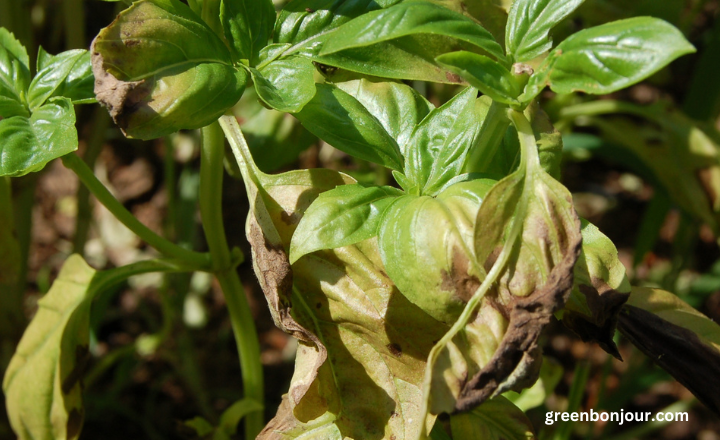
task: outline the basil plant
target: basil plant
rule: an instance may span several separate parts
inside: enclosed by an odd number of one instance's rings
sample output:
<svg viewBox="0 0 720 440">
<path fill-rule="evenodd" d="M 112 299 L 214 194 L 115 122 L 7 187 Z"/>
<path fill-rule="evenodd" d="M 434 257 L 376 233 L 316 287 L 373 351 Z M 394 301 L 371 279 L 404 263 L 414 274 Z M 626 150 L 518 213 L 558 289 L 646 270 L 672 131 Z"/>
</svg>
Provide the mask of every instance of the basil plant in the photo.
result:
<svg viewBox="0 0 720 440">
<path fill-rule="evenodd" d="M 0 33 L 0 60 L 8 88 L 2 89 L 0 130 L 18 133 L 8 124 L 20 124 L 39 143 L 65 154 L 57 142 L 71 140 L 71 102 L 85 87 L 73 65 L 92 66 L 95 95 L 127 137 L 151 140 L 181 130 L 202 129 L 200 207 L 210 253 L 190 252 L 149 233 L 125 216 L 120 219 L 163 254 L 163 258 L 126 270 L 94 271 L 78 256 L 70 258 L 28 329 L 3 380 L 11 422 L 20 438 L 78 438 L 83 418 L 79 366 L 87 350 L 89 305 L 99 291 L 131 274 L 149 271 L 206 271 L 216 274 L 226 296 L 240 355 L 245 397 L 224 414 L 219 426 L 192 423 L 200 435 L 229 439 L 244 416 L 246 438 L 391 440 L 503 438 L 534 439 L 533 427 L 523 411 L 532 407 L 522 397 L 558 379 L 550 362 L 544 362 L 539 336 L 555 316 L 586 341 L 594 341 L 619 359 L 614 339 L 617 327 L 717 412 L 720 407 L 718 388 L 698 382 L 716 370 L 720 356 L 720 327 L 665 291 L 631 287 L 613 243 L 589 222 L 577 216 L 570 192 L 559 182 L 562 138 L 538 103 L 544 89 L 559 93 L 609 94 L 642 81 L 695 48 L 668 22 L 648 17 L 631 18 L 582 30 L 554 45 L 550 32 L 581 5 L 583 0 L 515 0 L 508 10 L 486 1 L 292 0 L 278 14 L 271 0 L 141 0 L 135 2 L 96 36 L 89 53 L 45 56 L 39 66 L 61 65 L 69 73 L 51 83 L 43 67 L 31 83 L 25 54 L 7 33 Z M 220 211 L 224 141 L 228 140 L 251 204 L 245 230 L 252 247 L 252 263 L 276 325 L 299 340 L 294 375 L 275 417 L 262 428 L 263 388 L 257 339 L 235 268 L 241 256 L 227 247 Z M 393 178 L 390 185 L 370 185 L 331 169 L 306 169 L 271 175 L 258 169 L 237 119 L 229 113 L 250 86 L 264 107 L 291 114 L 313 135 L 351 156 L 374 164 Z M 437 106 L 410 85 L 420 81 L 458 85 L 456 95 Z M 44 161 L 27 161 L 17 147 L 11 165 L 1 164 L 4 175 L 34 170 Z M 89 185 L 93 179 L 71 154 L 62 160 Z M 52 401 L 37 407 L 19 404 L 27 394 L 52 396 Z M 671 354 L 692 353 L 692 363 Z M 114 207 L 110 194 L 97 199 Z M 37 120 L 53 117 L 49 126 Z"/>
</svg>

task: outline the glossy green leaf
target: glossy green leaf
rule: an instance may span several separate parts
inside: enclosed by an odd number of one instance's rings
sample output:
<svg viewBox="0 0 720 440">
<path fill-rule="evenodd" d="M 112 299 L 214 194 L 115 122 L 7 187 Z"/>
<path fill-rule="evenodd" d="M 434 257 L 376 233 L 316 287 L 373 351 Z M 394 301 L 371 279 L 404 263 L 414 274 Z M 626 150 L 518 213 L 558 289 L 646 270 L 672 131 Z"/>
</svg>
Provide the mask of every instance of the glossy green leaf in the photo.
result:
<svg viewBox="0 0 720 440">
<path fill-rule="evenodd" d="M 465 51 L 460 51 L 442 55 L 436 59 L 442 66 L 459 75 L 471 85 L 496 101 L 511 105 L 518 104 L 517 98 L 522 92 L 521 85 L 513 76 L 509 70 L 499 63 L 485 56 Z"/>
<path fill-rule="evenodd" d="M 333 249 L 351 245 L 376 236 L 378 226 L 386 209 L 403 193 L 393 187 L 366 187 L 355 183 L 355 185 L 344 185 L 323 193 L 310 205 L 292 238 L 289 256 L 291 265 L 303 256 L 318 250 L 327 249 Z"/>
<path fill-rule="evenodd" d="M 272 34 L 276 16 L 275 9 L 272 0 L 222 0 L 221 4 L 220 17 L 223 27 L 225 37 L 229 44 L 235 59 L 240 60 L 244 59 L 250 61 L 252 66 L 257 61 L 259 53 L 267 44 Z"/>
<path fill-rule="evenodd" d="M 572 285 L 573 271 L 581 246 L 580 223 L 574 210 L 570 193 L 540 167 L 535 136 L 529 122 L 520 112 L 511 112 L 510 116 L 519 132 L 522 155 L 518 170 L 495 185 L 488 193 L 480 207 L 475 224 L 474 253 L 483 270 L 481 280 L 464 310 L 449 332 L 439 341 L 430 354 L 425 379 L 426 411 L 431 414 L 443 412 L 467 411 L 487 400 L 509 390 L 517 391 L 532 385 L 538 377 L 541 350 L 537 343 L 541 331 L 550 321 L 553 314 L 564 305 Z"/>
<path fill-rule="evenodd" d="M 484 274 L 483 269 L 477 266 L 472 248 L 476 214 L 483 199 L 495 182 L 488 179 L 479 179 L 452 185 L 435 198 L 427 196 L 405 196 L 398 199 L 387 211 L 379 230 L 379 247 L 387 273 L 406 298 L 438 321 L 452 325 L 461 313 L 466 303 L 478 287 Z"/>
<path fill-rule="evenodd" d="M 66 261 L 51 289 L 39 302 L 39 310 L 28 327 L 6 372 L 3 383 L 9 418 L 15 432 L 21 440 L 40 439 L 78 439 L 81 430 L 84 414 L 82 406 L 82 387 L 80 381 L 88 357 L 89 319 L 91 302 L 97 291 L 92 287 L 97 272 L 86 264 L 80 256 L 74 255 Z"/>
<path fill-rule="evenodd" d="M 453 440 L 535 440 L 532 424 L 522 410 L 501 395 L 487 401 L 470 412 L 455 414 L 450 417 Z"/>
<path fill-rule="evenodd" d="M 505 38 L 506 42 L 506 52 L 517 62 L 528 62 L 550 50 L 552 46 L 552 39 L 548 36 L 553 28 L 582 4 L 585 0 L 514 0 L 509 15 Z"/>
<path fill-rule="evenodd" d="M 71 101 L 66 98 L 52 98 L 49 102 L 35 110 L 30 117 L 20 116 L 14 116 L 0 120 L 0 138 L 4 140 L 0 144 L 0 175 L 19 176 L 41 170 L 51 160 L 76 150 L 78 146 L 77 132 L 75 128 L 75 115 Z"/>
<path fill-rule="evenodd" d="M 496 41 L 505 43 L 505 32 L 511 0 L 472 0 L 468 1 L 462 0 L 429 0 L 433 3 L 441 5 L 456 12 L 461 13 L 476 20 L 493 35 Z"/>
<path fill-rule="evenodd" d="M 714 380 L 707 380 L 720 375 L 720 326 L 715 322 L 693 308 L 671 293 L 661 290 L 633 286 L 629 301 L 619 316 L 619 329 L 628 339 L 656 363 L 671 374 L 701 401 L 717 414 L 720 414 L 720 384 Z"/>
<path fill-rule="evenodd" d="M 33 79 L 30 86 L 28 96 L 30 108 L 34 110 L 53 96 L 65 96 L 74 102 L 92 100 L 94 96 L 94 80 L 89 52 L 85 50 L 73 50 L 64 52 L 55 56 L 48 54 L 40 47 L 38 57 L 38 73 Z"/>
<path fill-rule="evenodd" d="M 14 38 L 13 34 L 3 28 L 0 28 L 0 117 L 7 118 L 14 116 L 29 116 L 29 112 L 27 108 L 27 92 L 30 82 L 29 62 L 27 53 L 24 47 Z"/>
<path fill-rule="evenodd" d="M 543 361 L 541 366 L 538 380 L 529 388 L 523 390 L 519 393 L 512 391 L 503 394 L 503 396 L 511 402 L 522 411 L 526 411 L 541 406 L 545 401 L 548 396 L 552 395 L 555 388 L 563 377 L 564 370 L 561 364 L 552 358 L 548 357 L 543 357 Z"/>
<path fill-rule="evenodd" d="M 442 35 L 464 41 L 484 50 L 499 59 L 504 60 L 504 54 L 502 48 L 494 39 L 491 34 L 473 20 L 442 7 L 428 2 L 405 2 L 383 10 L 370 12 L 359 17 L 344 25 L 333 33 L 331 38 L 324 43 L 320 56 L 326 55 L 353 48 L 367 46 L 416 34 L 429 34 Z"/>
<path fill-rule="evenodd" d="M 611 240 L 590 223 L 583 219 L 582 224 L 583 246 L 574 271 L 574 282 L 573 289 L 563 312 L 563 323 L 574 331 L 585 341 L 597 342 L 609 353 L 619 358 L 620 354 L 614 342 L 618 316 L 623 305 L 628 299 L 631 287 L 624 266 L 618 257 L 617 250 Z"/>
<path fill-rule="evenodd" d="M 317 84 L 317 94 L 296 116 L 309 131 L 336 148 L 356 157 L 397 170 L 402 170 L 402 158 L 399 147 L 391 135 L 385 131 L 383 124 L 364 107 L 362 103 L 347 93 L 334 86 L 325 84 Z"/>
<path fill-rule="evenodd" d="M 360 102 L 370 114 L 378 120 L 385 130 L 396 142 L 404 155 L 410 137 L 416 125 L 420 123 L 435 107 L 412 88 L 404 84 L 389 82 L 373 82 L 365 79 L 361 79 L 336 84 L 338 88 L 349 94 Z"/>
<path fill-rule="evenodd" d="M 296 359 L 296 367 L 289 391 L 275 417 L 260 435 L 259 439 L 301 438 L 341 439 L 345 438 L 379 440 L 393 436 L 399 440 L 414 438 L 426 419 L 417 417 L 424 360 L 434 340 L 447 329 L 407 301 L 384 273 L 375 241 L 370 240 L 331 251 L 319 251 L 305 256 L 290 267 L 287 252 L 294 229 L 311 202 L 322 192 L 353 180 L 331 170 L 304 170 L 273 176 L 264 175 L 255 167 L 233 119 L 224 117 L 219 120 L 229 137 L 244 176 L 252 207 L 245 230 L 252 246 L 255 269 L 277 326 L 301 340 Z M 428 421 L 431 427 L 435 417 L 430 417 Z"/>
<path fill-rule="evenodd" d="M 238 101 L 242 94 L 247 80 L 247 72 L 234 68 L 229 51 L 221 39 L 186 5 L 176 0 L 143 0 L 121 13 L 111 25 L 101 31 L 92 46 L 93 73 L 96 79 L 95 92 L 99 101 L 108 108 L 115 121 L 128 137 L 147 139 L 163 136 L 182 129 L 194 129 L 210 124 Z"/>
<path fill-rule="evenodd" d="M 526 90 L 527 100 L 531 99 L 547 84 L 557 93 L 567 93 L 578 91 L 595 94 L 606 94 L 622 89 L 643 80 L 661 69 L 680 56 L 695 52 L 694 48 L 676 28 L 662 20 L 646 17 L 638 17 L 610 23 L 581 31 L 564 40 L 549 56 L 531 79 Z"/>
<path fill-rule="evenodd" d="M 315 95 L 316 89 L 313 75 L 315 70 L 310 60 L 303 57 L 292 57 L 274 61 L 259 70 L 250 69 L 258 96 L 269 106 L 279 111 L 294 113 L 299 112 Z"/>
<path fill-rule="evenodd" d="M 405 174 L 413 186 L 417 186 L 421 194 L 434 195 L 451 179 L 461 174 L 469 150 L 476 141 L 484 115 L 481 111 L 482 107 L 476 98 L 478 92 L 472 88 L 467 88 L 445 104 L 434 110 L 418 124 L 403 149 L 405 157 Z"/>
</svg>

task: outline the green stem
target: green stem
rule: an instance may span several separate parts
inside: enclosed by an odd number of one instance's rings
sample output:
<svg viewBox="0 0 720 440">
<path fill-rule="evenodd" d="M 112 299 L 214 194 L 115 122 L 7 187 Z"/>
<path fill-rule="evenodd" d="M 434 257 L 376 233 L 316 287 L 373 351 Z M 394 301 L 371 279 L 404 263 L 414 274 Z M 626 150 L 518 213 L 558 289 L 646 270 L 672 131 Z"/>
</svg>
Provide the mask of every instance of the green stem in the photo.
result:
<svg viewBox="0 0 720 440">
<path fill-rule="evenodd" d="M 67 49 L 87 49 L 87 44 L 85 30 L 85 13 L 83 5 L 83 0 L 63 0 L 62 4 L 63 10 L 63 15 Z"/>
<path fill-rule="evenodd" d="M 224 146 L 224 133 L 217 122 L 202 129 L 200 195 L 199 199 L 204 231 L 214 266 L 228 268 L 215 273 L 226 300 L 239 354 L 245 398 L 253 399 L 260 404 L 264 404 L 264 389 L 262 365 L 260 361 L 260 348 L 252 314 L 237 272 L 231 265 L 232 259 L 227 244 L 222 214 L 222 193 Z M 247 439 L 254 439 L 264 426 L 263 411 L 255 411 L 247 416 L 245 426 Z"/>
<path fill-rule="evenodd" d="M 89 167 L 74 152 L 62 157 L 63 164 L 77 175 L 81 181 L 97 199 L 103 205 L 122 223 L 150 245 L 168 257 L 172 257 L 200 267 L 208 267 L 210 259 L 209 255 L 188 250 L 177 245 L 158 235 L 134 217 L 110 192 L 97 178 Z"/>
<path fill-rule="evenodd" d="M 493 101 L 483 123 L 477 144 L 472 148 L 466 161 L 463 172 L 466 173 L 479 173 L 488 172 L 493 158 L 497 152 L 503 140 L 510 122 L 507 116 L 507 106 Z"/>
<path fill-rule="evenodd" d="M 85 246 L 87 239 L 92 217 L 92 205 L 90 199 L 90 193 L 88 187 L 84 185 L 79 185 L 77 193 L 77 210 L 75 234 L 73 242 L 74 252 L 83 255 Z M 98 106 L 95 110 L 94 117 L 92 122 L 93 132 L 87 144 L 87 148 L 82 159 L 87 165 L 89 169 L 93 169 L 96 161 L 102 150 L 103 143 L 105 138 L 105 131 L 109 125 L 110 119 L 104 108 Z"/>
</svg>

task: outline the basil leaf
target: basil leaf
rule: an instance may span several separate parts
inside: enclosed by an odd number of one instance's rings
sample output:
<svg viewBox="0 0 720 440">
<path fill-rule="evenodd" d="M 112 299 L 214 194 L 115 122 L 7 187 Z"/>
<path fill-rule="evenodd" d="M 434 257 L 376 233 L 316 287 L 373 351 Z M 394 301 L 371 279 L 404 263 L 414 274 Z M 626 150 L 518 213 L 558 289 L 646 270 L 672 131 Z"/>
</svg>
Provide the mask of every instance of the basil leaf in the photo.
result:
<svg viewBox="0 0 720 440">
<path fill-rule="evenodd" d="M 40 106 L 48 99 L 53 96 L 65 96 L 74 102 L 94 99 L 94 80 L 89 52 L 85 50 L 73 50 L 64 52 L 55 56 L 48 54 L 40 47 L 38 57 L 38 72 L 30 84 L 28 96 L 30 108 L 34 109 Z"/>
<path fill-rule="evenodd" d="M 444 105 L 432 111 L 415 129 L 405 148 L 405 175 L 413 182 L 413 186 L 418 186 L 422 194 L 433 195 L 449 180 L 460 174 L 468 151 L 479 133 L 482 117 L 477 111 L 477 91 L 472 88 L 467 88 Z"/>
<path fill-rule="evenodd" d="M 27 92 L 30 82 L 30 76 L 28 56 L 24 47 L 14 38 L 13 34 L 3 28 L 0 28 L 0 117 L 7 118 L 14 116 L 28 116 L 29 112 L 26 106 L 27 102 Z"/>
<path fill-rule="evenodd" d="M 401 148 L 401 152 L 405 155 L 404 149 L 416 125 L 420 123 L 435 107 L 412 88 L 404 84 L 389 82 L 374 82 L 364 79 L 335 84 L 339 88 L 357 99 L 365 108 L 371 114 L 380 122 L 385 130 L 397 143 Z"/>
<path fill-rule="evenodd" d="M 380 222 L 385 211 L 396 198 L 403 195 L 402 191 L 387 186 L 381 187 L 365 187 L 359 184 L 339 186 L 335 189 L 322 193 L 309 207 L 294 234 L 291 243 L 289 256 L 291 265 L 303 256 L 321 249 L 333 249 L 351 245 L 375 236 Z"/>
<path fill-rule="evenodd" d="M 334 32 L 331 38 L 326 41 L 320 53 L 321 56 L 357 47 L 367 46 L 415 34 L 435 34 L 454 38 L 475 45 L 501 60 L 505 60 L 502 48 L 494 39 L 491 34 L 471 19 L 440 6 L 425 2 L 405 2 L 383 10 L 370 12 L 359 17 L 344 25 Z"/>
<path fill-rule="evenodd" d="M 502 396 L 498 396 L 486 402 L 469 412 L 450 415 L 450 422 L 453 440 L 499 439 L 510 440 L 526 440 L 535 438 L 532 424 L 523 411 L 510 401 Z"/>
<path fill-rule="evenodd" d="M 96 79 L 95 91 L 99 102 L 106 106 L 126 136 L 144 139 L 160 137 L 182 129 L 195 129 L 210 124 L 237 102 L 243 93 L 248 74 L 233 67 L 230 53 L 222 40 L 186 5 L 176 0 L 141 0 L 120 14 L 110 26 L 102 30 L 94 41 L 91 49 L 94 75 Z"/>
<path fill-rule="evenodd" d="M 250 69 L 258 96 L 269 106 L 279 111 L 295 113 L 301 110 L 315 95 L 314 68 L 310 60 L 303 57 L 291 57 L 273 61 L 260 69 Z"/>
<path fill-rule="evenodd" d="M 585 0 L 514 0 L 509 14 L 505 37 L 507 53 L 517 62 L 526 62 L 534 59 L 551 49 L 552 43 L 549 34 L 552 29 L 582 4 Z"/>
<path fill-rule="evenodd" d="M 229 44 L 234 58 L 238 60 L 244 59 L 249 60 L 252 66 L 258 61 L 258 54 L 267 44 L 272 34 L 276 16 L 275 9 L 272 0 L 222 0 L 220 10 L 220 19 L 222 23 L 225 37 Z"/>
<path fill-rule="evenodd" d="M 431 2 L 442 6 L 472 18 L 480 22 L 482 26 L 490 32 L 498 42 L 505 42 L 505 35 L 506 23 L 508 19 L 508 11 L 511 1 L 507 0 L 474 0 L 470 1 L 460 0 L 428 0 Z"/>
<path fill-rule="evenodd" d="M 75 115 L 72 103 L 68 98 L 57 98 L 52 98 L 44 105 L 38 108 L 29 116 L 14 116 L 0 120 L 0 139 L 4 139 L 0 145 L 0 175 L 19 176 L 32 172 L 41 170 L 51 160 L 76 150 L 78 146 L 78 139 L 75 127 Z"/>
<path fill-rule="evenodd" d="M 383 263 L 387 273 L 405 297 L 435 319 L 449 325 L 455 322 L 469 299 L 477 288 L 484 273 L 483 269 L 476 264 L 472 249 L 474 228 L 477 211 L 494 182 L 486 178 L 452 185 L 436 197 L 422 196 L 403 196 L 388 208 L 378 232 L 378 242 Z"/>
<path fill-rule="evenodd" d="M 359 101 L 335 86 L 324 84 L 317 84 L 317 92 L 315 96 L 296 116 L 309 131 L 336 148 L 361 159 L 382 165 L 395 170 L 402 170 L 402 158 L 399 147 L 390 134 L 386 132 L 383 126 Z"/>
<path fill-rule="evenodd" d="M 526 89 L 524 100 L 528 101 L 540 92 L 546 84 L 556 93 L 567 93 L 578 91 L 594 94 L 607 94 L 632 85 L 652 75 L 680 56 L 695 52 L 694 47 L 689 43 L 678 29 L 663 20 L 647 17 L 639 17 L 614 22 L 581 31 L 571 36 L 561 43 L 549 56 L 530 81 Z"/>
<path fill-rule="evenodd" d="M 465 51 L 459 51 L 440 56 L 435 60 L 442 66 L 459 75 L 471 85 L 490 97 L 494 100 L 505 104 L 512 105 L 518 104 L 517 98 L 522 92 L 521 86 L 508 69 L 501 64 L 485 56 Z"/>
</svg>

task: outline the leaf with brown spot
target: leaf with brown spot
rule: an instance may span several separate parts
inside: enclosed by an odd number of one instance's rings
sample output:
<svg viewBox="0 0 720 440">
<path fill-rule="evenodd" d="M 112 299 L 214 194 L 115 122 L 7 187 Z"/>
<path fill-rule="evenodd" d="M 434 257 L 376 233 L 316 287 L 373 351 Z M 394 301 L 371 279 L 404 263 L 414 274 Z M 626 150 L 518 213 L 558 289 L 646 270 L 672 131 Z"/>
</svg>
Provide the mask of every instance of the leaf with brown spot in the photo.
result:
<svg viewBox="0 0 720 440">
<path fill-rule="evenodd" d="M 556 311 L 563 306 L 572 287 L 574 266 L 579 255 L 581 243 L 580 223 L 573 207 L 570 192 L 542 169 L 538 156 L 536 139 L 529 122 L 521 113 L 510 111 L 510 115 L 519 132 L 522 149 L 521 164 L 516 172 L 497 183 L 488 193 L 480 207 L 475 226 L 475 255 L 486 271 L 480 286 L 453 327 L 434 348 L 430 356 L 425 385 L 428 411 L 432 414 L 470 410 L 483 402 L 508 390 L 519 390 L 534 384 L 539 371 L 540 349 L 537 342 L 540 333 Z"/>
<path fill-rule="evenodd" d="M 717 379 L 720 375 L 720 326 L 673 294 L 659 289 L 633 287 L 630 298 L 620 314 L 618 329 L 636 346 L 661 367 L 667 371 L 688 389 L 711 410 L 720 416 L 720 383 Z"/>
<path fill-rule="evenodd" d="M 425 361 L 434 342 L 448 329 L 408 301 L 386 275 L 375 238 L 341 248 L 313 252 L 298 259 L 291 267 L 287 258 L 287 250 L 295 227 L 282 221 L 283 214 L 290 212 L 301 216 L 320 192 L 339 185 L 353 183 L 350 178 L 329 170 L 310 170 L 271 176 L 260 173 L 254 165 L 233 117 L 223 117 L 220 122 L 230 139 L 242 171 L 251 203 L 247 232 L 253 248 L 254 265 L 277 325 L 301 340 L 290 389 L 277 415 L 260 435 L 260 439 L 311 438 L 342 438 L 378 440 L 395 436 L 397 440 L 411 439 L 419 432 L 425 420 L 419 413 L 422 400 L 421 388 Z"/>
<path fill-rule="evenodd" d="M 582 219 L 582 233 L 583 241 L 582 250 L 574 271 L 575 276 L 573 289 L 562 313 L 562 322 L 580 336 L 583 340 L 596 342 L 607 352 L 620 359 L 620 354 L 613 340 L 617 323 L 617 317 L 623 305 L 627 301 L 631 287 L 625 272 L 625 268 L 618 258 L 617 251 L 613 243 L 592 224 Z"/>
<path fill-rule="evenodd" d="M 213 122 L 239 100 L 245 88 L 248 76 L 245 70 L 235 68 L 229 51 L 221 39 L 186 5 L 176 0 L 149 1 L 141 0 L 121 13 L 109 26 L 101 30 L 91 46 L 93 70 L 96 79 L 95 93 L 99 102 L 107 107 L 112 117 L 128 137 L 144 139 L 157 138 L 179 130 L 200 128 Z"/>
</svg>

